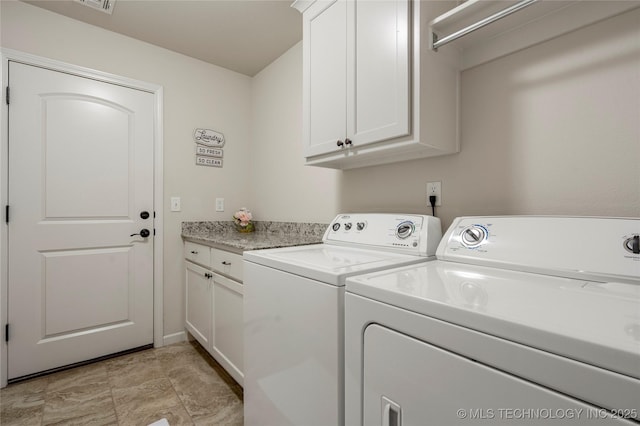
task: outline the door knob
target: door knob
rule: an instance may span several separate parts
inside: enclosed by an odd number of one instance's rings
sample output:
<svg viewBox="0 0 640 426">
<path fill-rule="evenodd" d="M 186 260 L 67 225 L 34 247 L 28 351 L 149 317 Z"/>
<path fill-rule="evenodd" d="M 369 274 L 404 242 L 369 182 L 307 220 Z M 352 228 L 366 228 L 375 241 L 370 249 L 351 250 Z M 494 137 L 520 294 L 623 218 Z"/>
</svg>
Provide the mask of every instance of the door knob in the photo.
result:
<svg viewBox="0 0 640 426">
<path fill-rule="evenodd" d="M 130 235 L 130 236 L 134 236 L 139 235 L 143 238 L 146 238 L 150 236 L 150 231 L 147 229 L 141 229 L 139 233 L 135 233 Z"/>
<path fill-rule="evenodd" d="M 143 219 L 145 219 L 149 218 L 150 215 L 148 211 L 143 211 L 140 213 L 140 217 Z"/>
</svg>

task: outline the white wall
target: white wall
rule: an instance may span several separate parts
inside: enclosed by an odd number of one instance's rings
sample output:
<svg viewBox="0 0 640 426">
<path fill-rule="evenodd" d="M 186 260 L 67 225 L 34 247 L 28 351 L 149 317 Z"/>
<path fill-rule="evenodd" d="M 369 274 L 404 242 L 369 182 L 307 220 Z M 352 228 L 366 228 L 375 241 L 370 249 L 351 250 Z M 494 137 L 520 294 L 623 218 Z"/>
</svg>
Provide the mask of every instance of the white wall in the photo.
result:
<svg viewBox="0 0 640 426">
<path fill-rule="evenodd" d="M 340 209 L 348 211 L 386 211 L 427 212 L 425 187 L 427 181 L 442 181 L 443 205 L 437 212 L 442 218 L 445 229 L 455 217 L 462 215 L 507 214 L 640 216 L 640 10 L 636 10 L 463 72 L 461 78 L 461 152 L 455 155 L 345 171 L 342 186 Z"/>
<path fill-rule="evenodd" d="M 255 77 L 253 84 L 254 164 L 252 201 L 259 216 L 269 219 L 302 221 L 311 220 L 327 221 L 340 212 L 388 212 L 431 213 L 426 203 L 426 181 L 442 181 L 443 205 L 436 213 L 442 218 L 445 230 L 456 216 L 506 214 L 640 216 L 640 42 L 640 9 L 463 72 L 461 108 L 461 152 L 453 155 L 350 170 L 344 172 L 304 166 L 301 151 L 301 43 Z"/>
<path fill-rule="evenodd" d="M 183 330 L 183 303 L 180 222 L 184 220 L 228 220 L 233 210 L 244 205 L 252 209 L 258 220 L 314 221 L 327 222 L 338 212 L 354 211 L 427 212 L 425 183 L 436 179 L 443 182 L 443 207 L 437 210 L 446 228 L 456 216 L 483 214 L 547 214 L 640 216 L 640 75 L 640 11 L 631 12 L 462 73 L 462 150 L 459 154 L 341 172 L 303 165 L 301 145 L 302 71 L 301 44 L 296 45 L 253 79 L 22 3 L 1 0 L 1 46 L 163 85 L 165 106 L 165 335 Z M 193 166 L 193 128 L 206 126 L 226 133 L 225 167 L 220 170 Z M 170 213 L 167 206 L 171 196 L 182 196 L 183 213 Z M 226 198 L 227 212 L 215 214 L 214 197 Z"/>
<path fill-rule="evenodd" d="M 340 186 L 342 173 L 336 170 L 304 166 L 301 137 L 302 133 L 302 42 L 300 42 L 255 76 L 252 83 L 252 124 L 253 134 L 250 160 L 252 164 L 251 175 L 251 207 L 255 217 L 259 219 L 278 221 L 317 222 L 326 223 L 331 221 L 339 209 Z"/>
<path fill-rule="evenodd" d="M 164 86 L 164 193 L 165 197 L 164 220 L 164 336 L 183 331 L 184 314 L 181 222 L 185 220 L 229 220 L 233 209 L 250 204 L 246 161 L 250 141 L 251 79 L 243 75 L 139 41 L 104 30 L 21 2 L 2 0 L 0 43 L 2 47 L 13 49 L 122 76 L 158 84 Z M 202 127 L 218 130 L 226 136 L 224 168 L 218 169 L 194 165 L 193 129 Z M 182 196 L 182 213 L 169 212 L 170 196 Z M 225 197 L 227 212 L 215 214 L 214 201 L 216 197 Z"/>
</svg>

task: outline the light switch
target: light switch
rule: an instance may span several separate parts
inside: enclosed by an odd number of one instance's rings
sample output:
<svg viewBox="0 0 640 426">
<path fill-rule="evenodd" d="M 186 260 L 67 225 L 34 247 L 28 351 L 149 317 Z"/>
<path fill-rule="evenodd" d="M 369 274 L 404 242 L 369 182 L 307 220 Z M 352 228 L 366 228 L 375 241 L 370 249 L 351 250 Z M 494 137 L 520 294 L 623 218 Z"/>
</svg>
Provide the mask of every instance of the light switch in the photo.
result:
<svg viewBox="0 0 640 426">
<path fill-rule="evenodd" d="M 224 210 L 224 198 L 216 198 L 215 201 L 215 206 L 216 212 L 223 212 Z"/>
<path fill-rule="evenodd" d="M 173 212 L 177 212 L 181 211 L 181 198 L 179 197 L 171 197 L 171 211 Z"/>
</svg>

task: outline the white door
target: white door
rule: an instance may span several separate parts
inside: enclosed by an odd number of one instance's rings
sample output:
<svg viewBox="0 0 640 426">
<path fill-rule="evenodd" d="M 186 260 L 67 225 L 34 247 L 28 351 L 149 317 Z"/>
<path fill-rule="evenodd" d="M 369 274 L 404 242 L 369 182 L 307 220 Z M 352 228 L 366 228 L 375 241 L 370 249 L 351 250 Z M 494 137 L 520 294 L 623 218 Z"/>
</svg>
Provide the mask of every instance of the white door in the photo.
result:
<svg viewBox="0 0 640 426">
<path fill-rule="evenodd" d="M 565 425 L 578 424 L 582 426 L 625 425 L 630 426 L 636 423 L 616 417 L 605 410 L 550 389 L 482 364 L 474 360 L 448 351 L 377 324 L 367 326 L 364 334 L 363 377 L 363 425 L 419 425 L 424 426 L 493 425 Z"/>
<path fill-rule="evenodd" d="M 8 347 L 8 378 L 12 379 L 153 343 L 153 126 L 154 96 L 150 93 L 10 61 L 9 68 L 9 85 L 11 92 L 9 111 L 9 138 L 8 315 L 10 329 Z M 143 229 L 149 230 L 150 236 L 135 235 Z"/>
</svg>

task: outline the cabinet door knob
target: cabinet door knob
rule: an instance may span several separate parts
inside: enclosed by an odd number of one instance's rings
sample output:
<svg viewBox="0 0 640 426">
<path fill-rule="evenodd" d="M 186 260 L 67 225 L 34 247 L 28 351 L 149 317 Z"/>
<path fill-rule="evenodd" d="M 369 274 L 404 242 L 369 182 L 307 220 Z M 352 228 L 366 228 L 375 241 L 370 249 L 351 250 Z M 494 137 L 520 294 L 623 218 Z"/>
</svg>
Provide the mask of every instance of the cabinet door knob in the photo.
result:
<svg viewBox="0 0 640 426">
<path fill-rule="evenodd" d="M 345 145 L 352 145 L 352 141 L 351 140 L 347 138 L 346 140 L 345 138 Z"/>
<path fill-rule="evenodd" d="M 231 264 L 230 262 L 224 261 L 223 260 L 222 264 L 228 266 L 232 265 Z"/>
<path fill-rule="evenodd" d="M 342 147 L 344 146 L 344 142 L 343 142 L 340 140 L 338 140 L 336 144 L 337 144 L 338 147 Z"/>
<path fill-rule="evenodd" d="M 197 255 L 198 253 L 198 251 L 193 250 L 192 249 L 191 254 Z"/>
<path fill-rule="evenodd" d="M 209 273 L 206 273 L 204 274 L 205 278 L 209 278 L 208 279 L 212 278 L 213 275 Z"/>
</svg>

